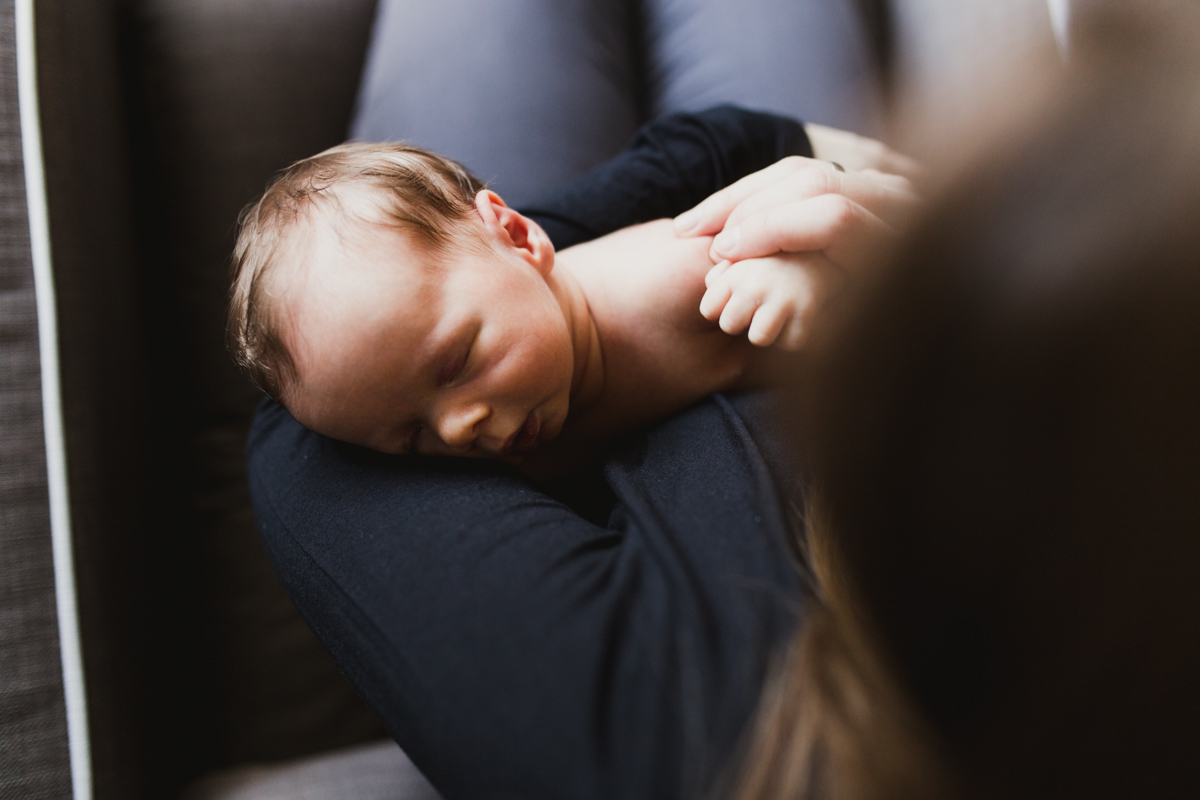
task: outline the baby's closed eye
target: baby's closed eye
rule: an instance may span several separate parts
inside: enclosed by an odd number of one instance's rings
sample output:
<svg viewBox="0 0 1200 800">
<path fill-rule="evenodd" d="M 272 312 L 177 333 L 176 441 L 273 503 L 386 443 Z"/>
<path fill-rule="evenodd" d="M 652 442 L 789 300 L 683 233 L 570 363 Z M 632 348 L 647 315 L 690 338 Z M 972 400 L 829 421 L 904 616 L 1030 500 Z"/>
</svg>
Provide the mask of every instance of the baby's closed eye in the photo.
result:
<svg viewBox="0 0 1200 800">
<path fill-rule="evenodd" d="M 457 382 L 464 374 L 470 358 L 473 342 L 473 338 L 464 345 L 460 345 L 445 365 L 438 381 L 439 387 L 444 388 Z"/>
</svg>

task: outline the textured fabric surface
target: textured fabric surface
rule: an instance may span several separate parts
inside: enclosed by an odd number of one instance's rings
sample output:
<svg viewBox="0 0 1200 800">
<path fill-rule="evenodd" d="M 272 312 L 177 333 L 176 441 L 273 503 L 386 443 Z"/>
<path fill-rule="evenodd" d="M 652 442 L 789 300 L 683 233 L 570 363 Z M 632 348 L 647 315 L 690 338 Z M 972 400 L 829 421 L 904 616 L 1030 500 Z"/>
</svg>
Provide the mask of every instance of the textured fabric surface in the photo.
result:
<svg viewBox="0 0 1200 800">
<path fill-rule="evenodd" d="M 180 800 L 440 800 L 440 796 L 394 742 L 385 740 L 282 763 L 245 766 L 209 776 L 188 789 Z"/>
<path fill-rule="evenodd" d="M 18 105 L 13 6 L 7 3 L 0 11 L 0 798 L 55 799 L 70 796 L 71 782 L 57 622 L 42 412 L 36 302 L 31 260 Z"/>
</svg>

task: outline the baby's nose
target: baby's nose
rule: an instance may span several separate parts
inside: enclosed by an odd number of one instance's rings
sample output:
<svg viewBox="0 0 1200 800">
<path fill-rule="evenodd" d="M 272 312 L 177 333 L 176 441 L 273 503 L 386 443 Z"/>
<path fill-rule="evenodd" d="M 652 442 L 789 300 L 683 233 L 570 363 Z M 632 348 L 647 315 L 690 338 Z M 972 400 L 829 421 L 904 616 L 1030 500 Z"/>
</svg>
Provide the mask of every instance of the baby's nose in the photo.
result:
<svg viewBox="0 0 1200 800">
<path fill-rule="evenodd" d="M 473 444 L 477 437 L 480 423 L 487 418 L 490 412 L 487 405 L 483 403 L 472 403 L 446 410 L 438 421 L 438 434 L 444 443 L 452 448 L 465 451 Z"/>
</svg>

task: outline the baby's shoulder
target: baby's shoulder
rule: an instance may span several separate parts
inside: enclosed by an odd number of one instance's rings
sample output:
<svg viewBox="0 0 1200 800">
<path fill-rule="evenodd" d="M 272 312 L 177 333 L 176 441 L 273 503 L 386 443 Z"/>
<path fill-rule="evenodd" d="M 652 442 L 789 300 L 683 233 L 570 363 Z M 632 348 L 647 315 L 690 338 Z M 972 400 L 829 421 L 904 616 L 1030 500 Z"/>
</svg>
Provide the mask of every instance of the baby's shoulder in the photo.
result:
<svg viewBox="0 0 1200 800">
<path fill-rule="evenodd" d="M 571 264 L 568 268 L 579 280 L 593 312 L 608 329 L 635 329 L 648 332 L 654 329 L 681 333 L 712 328 L 699 312 L 699 303 L 705 291 L 704 278 L 712 266 L 708 255 L 711 237 L 677 238 L 671 220 L 663 219 L 630 227 L 564 252 L 562 261 Z"/>
<path fill-rule="evenodd" d="M 614 235 L 612 264 L 620 274 L 621 280 L 631 289 L 637 289 L 647 299 L 655 299 L 659 302 L 683 302 L 687 308 L 698 304 L 704 290 L 704 278 L 712 266 L 708 255 L 711 242 L 711 237 L 679 238 L 670 219 L 662 219 L 625 229 Z"/>
</svg>

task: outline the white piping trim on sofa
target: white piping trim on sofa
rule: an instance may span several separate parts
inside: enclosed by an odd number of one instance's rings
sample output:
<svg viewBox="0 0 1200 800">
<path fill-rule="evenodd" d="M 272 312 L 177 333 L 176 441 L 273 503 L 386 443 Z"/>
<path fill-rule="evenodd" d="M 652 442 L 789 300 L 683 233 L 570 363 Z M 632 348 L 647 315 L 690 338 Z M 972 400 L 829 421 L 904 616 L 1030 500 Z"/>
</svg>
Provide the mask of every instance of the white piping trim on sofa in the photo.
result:
<svg viewBox="0 0 1200 800">
<path fill-rule="evenodd" d="M 33 0 L 15 0 L 16 49 L 20 123 L 39 334 L 41 376 L 57 613 L 66 710 L 71 773 L 74 800 L 92 800 L 93 794 L 87 708 L 78 617 L 61 398 L 55 293 L 53 280 L 37 86 Z"/>
</svg>

